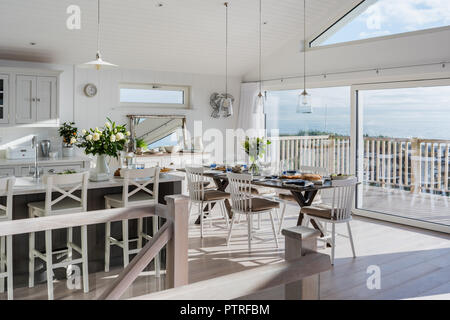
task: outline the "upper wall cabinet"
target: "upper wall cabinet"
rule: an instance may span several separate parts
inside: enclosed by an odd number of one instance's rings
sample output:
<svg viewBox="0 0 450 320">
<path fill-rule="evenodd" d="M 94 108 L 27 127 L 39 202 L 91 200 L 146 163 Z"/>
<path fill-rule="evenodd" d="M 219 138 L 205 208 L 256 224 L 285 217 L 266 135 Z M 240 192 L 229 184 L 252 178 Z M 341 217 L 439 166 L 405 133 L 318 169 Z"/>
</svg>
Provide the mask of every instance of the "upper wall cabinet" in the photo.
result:
<svg viewBox="0 0 450 320">
<path fill-rule="evenodd" d="M 0 68 L 0 81 L 3 81 L 3 101 L 7 96 L 6 102 L 2 106 L 0 98 L 0 124 L 12 125 L 35 126 L 43 127 L 48 126 L 54 126 L 59 124 L 59 92 L 59 72 L 55 71 L 46 71 L 30 69 L 26 70 L 22 69 L 20 70 L 11 68 L 7 69 Z"/>
</svg>

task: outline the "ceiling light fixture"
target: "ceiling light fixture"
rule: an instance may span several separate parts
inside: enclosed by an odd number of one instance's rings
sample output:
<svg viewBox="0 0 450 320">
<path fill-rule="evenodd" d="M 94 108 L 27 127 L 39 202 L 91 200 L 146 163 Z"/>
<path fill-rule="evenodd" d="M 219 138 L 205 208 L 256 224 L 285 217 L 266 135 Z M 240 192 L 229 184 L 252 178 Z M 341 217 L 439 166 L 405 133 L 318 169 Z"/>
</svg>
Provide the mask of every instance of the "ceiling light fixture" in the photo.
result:
<svg viewBox="0 0 450 320">
<path fill-rule="evenodd" d="M 253 109 L 253 113 L 256 114 L 263 114 L 264 112 L 264 103 L 265 105 L 264 97 L 262 93 L 262 0 L 259 0 L 259 92 L 256 98 Z"/>
<path fill-rule="evenodd" d="M 97 3 L 97 14 L 98 12 L 97 21 L 97 48 L 96 59 L 92 61 L 83 64 L 81 67 L 88 68 L 95 68 L 96 70 L 112 68 L 117 67 L 117 65 L 107 62 L 103 60 L 100 51 L 100 0 L 98 0 Z"/>
<path fill-rule="evenodd" d="M 304 88 L 303 92 L 301 92 L 298 98 L 298 101 L 296 113 L 312 113 L 311 97 L 308 93 L 306 89 L 306 49 L 307 45 L 306 32 L 306 0 L 304 0 L 304 30 L 303 28 L 304 34 L 304 44 L 303 48 L 304 68 L 303 73 L 304 71 L 303 81 L 304 79 Z"/>
</svg>

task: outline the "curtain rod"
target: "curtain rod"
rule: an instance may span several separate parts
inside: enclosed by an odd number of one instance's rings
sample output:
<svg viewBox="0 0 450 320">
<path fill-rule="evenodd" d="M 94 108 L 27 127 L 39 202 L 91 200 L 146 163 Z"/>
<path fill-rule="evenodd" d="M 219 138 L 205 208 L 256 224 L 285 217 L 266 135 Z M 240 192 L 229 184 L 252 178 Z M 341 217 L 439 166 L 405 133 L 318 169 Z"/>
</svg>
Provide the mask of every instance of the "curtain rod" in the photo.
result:
<svg viewBox="0 0 450 320">
<path fill-rule="evenodd" d="M 440 65 L 444 68 L 450 63 L 448 60 L 443 62 L 429 63 L 403 66 L 385 67 L 365 69 L 356 70 L 350 71 L 332 72 L 316 74 L 306 75 L 308 77 L 315 77 L 333 75 L 350 74 L 363 72 L 374 71 L 378 73 L 384 70 L 391 70 L 408 68 L 429 66 Z M 264 79 L 260 82 L 281 81 L 286 80 L 296 79 L 300 79 L 304 77 L 304 75 L 300 75 L 298 76 L 290 76 L 275 78 Z M 259 81 L 244 81 L 240 83 L 258 83 Z"/>
</svg>

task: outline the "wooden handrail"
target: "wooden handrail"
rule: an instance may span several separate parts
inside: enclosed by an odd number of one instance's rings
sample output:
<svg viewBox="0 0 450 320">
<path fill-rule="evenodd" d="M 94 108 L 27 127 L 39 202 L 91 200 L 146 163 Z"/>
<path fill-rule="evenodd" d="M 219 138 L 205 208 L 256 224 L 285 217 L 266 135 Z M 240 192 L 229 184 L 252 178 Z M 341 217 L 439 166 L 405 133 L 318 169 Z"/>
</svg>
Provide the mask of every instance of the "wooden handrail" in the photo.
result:
<svg viewBox="0 0 450 320">
<path fill-rule="evenodd" d="M 231 274 L 220 277 L 198 282 L 177 288 L 171 289 L 133 298 L 140 300 L 226 300 L 235 299 L 255 293 L 263 290 L 298 281 L 328 270 L 332 267 L 329 256 L 321 253 L 313 253 L 296 260 L 278 263 Z"/>
<path fill-rule="evenodd" d="M 99 300 L 115 300 L 120 298 L 127 289 L 147 266 L 150 261 L 154 259 L 159 252 L 168 242 L 171 239 L 173 231 L 173 224 L 171 221 L 167 221 L 161 228 L 141 250 L 138 255 L 134 258 L 114 281 L 112 285 L 109 287 L 100 295 Z"/>
</svg>

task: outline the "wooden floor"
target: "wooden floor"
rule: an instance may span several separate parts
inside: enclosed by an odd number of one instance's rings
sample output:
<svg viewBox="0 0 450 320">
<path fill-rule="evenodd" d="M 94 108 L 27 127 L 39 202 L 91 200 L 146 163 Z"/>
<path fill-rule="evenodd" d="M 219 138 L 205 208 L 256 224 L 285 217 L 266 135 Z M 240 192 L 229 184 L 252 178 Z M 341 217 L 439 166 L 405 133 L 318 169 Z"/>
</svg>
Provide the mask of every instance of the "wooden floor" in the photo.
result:
<svg viewBox="0 0 450 320">
<path fill-rule="evenodd" d="M 365 185 L 363 190 L 363 204 L 361 208 L 377 212 L 390 214 L 403 217 L 450 226 L 450 197 L 445 195 L 436 195 L 424 193 L 413 193 L 404 190 L 389 188 L 374 187 Z"/>
<path fill-rule="evenodd" d="M 348 238 L 337 237 L 336 257 L 335 265 L 331 271 L 321 274 L 321 299 L 428 299 L 432 298 L 450 299 L 450 235 L 436 233 L 364 218 L 355 218 L 352 225 L 357 253 L 357 259 L 352 258 Z M 225 244 L 226 231 L 220 222 L 213 226 L 205 228 L 206 234 L 204 239 L 199 238 L 199 227 L 191 224 L 189 257 L 190 283 L 272 263 L 276 263 L 283 260 L 284 241 L 280 236 L 280 249 L 276 248 L 269 232 L 261 232 L 261 239 L 254 239 L 254 251 L 250 254 L 247 249 L 246 225 L 241 224 L 234 234 L 229 248 Z M 91 293 L 85 294 L 80 290 L 68 290 L 65 281 L 55 282 L 55 299 L 95 299 L 121 270 L 114 270 L 107 274 L 99 273 L 90 276 Z M 159 279 L 155 278 L 153 272 L 144 272 L 123 297 L 128 298 L 159 290 L 164 287 L 164 275 Z M 24 288 L 15 290 L 15 299 L 47 299 L 46 284 L 41 284 L 32 289 Z M 366 285 L 367 277 L 367 268 L 372 265 L 381 267 L 381 290 L 369 290 Z M 282 298 L 282 289 L 276 288 L 252 297 L 257 298 L 278 299 Z M 288 205 L 288 215 L 284 225 L 292 227 L 296 223 L 298 207 Z M 263 228 L 270 227 L 269 220 L 263 219 Z M 346 229 L 340 226 L 337 231 L 346 234 Z M 0 299 L 6 299 L 6 294 L 0 294 Z M 329 253 L 329 249 L 321 249 L 320 251 Z"/>
</svg>

